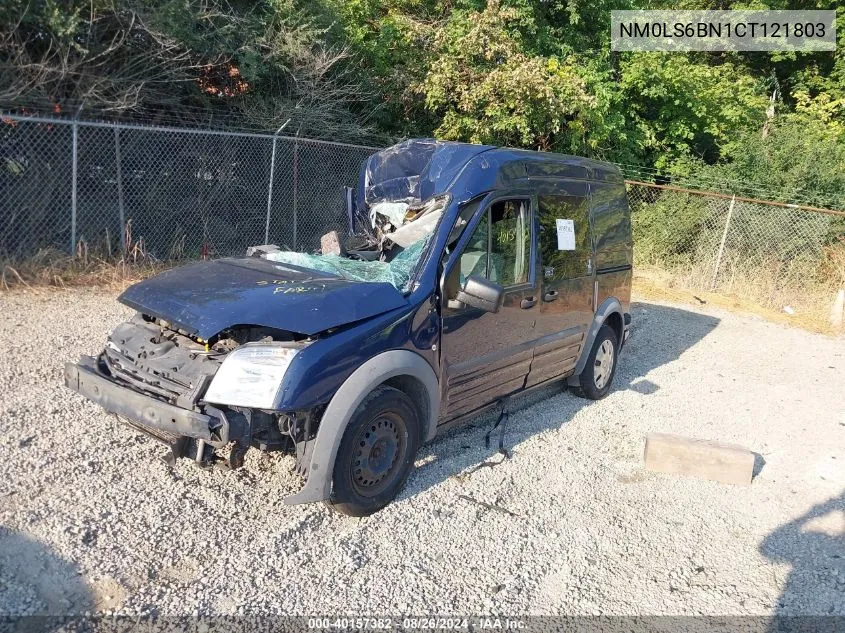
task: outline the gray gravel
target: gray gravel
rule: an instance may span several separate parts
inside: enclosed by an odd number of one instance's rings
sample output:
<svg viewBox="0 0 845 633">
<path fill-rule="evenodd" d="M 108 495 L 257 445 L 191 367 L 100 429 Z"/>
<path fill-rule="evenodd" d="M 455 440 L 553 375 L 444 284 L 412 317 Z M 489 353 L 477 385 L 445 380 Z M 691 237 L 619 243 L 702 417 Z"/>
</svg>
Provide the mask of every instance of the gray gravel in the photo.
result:
<svg viewBox="0 0 845 633">
<path fill-rule="evenodd" d="M 512 459 L 491 467 L 476 468 L 501 457 L 484 447 L 485 419 L 422 448 L 416 472 L 399 500 L 372 518 L 355 519 L 334 514 L 322 505 L 284 507 L 281 499 L 299 485 L 290 472 L 292 458 L 249 452 L 245 469 L 237 473 L 203 470 L 184 460 L 172 471 L 160 459 L 162 447 L 117 423 L 100 409 L 61 387 L 63 361 L 99 351 L 108 330 L 131 314 L 105 292 L 67 291 L 0 293 L 0 614 L 106 611 L 165 614 L 217 613 L 524 614 L 760 614 L 779 613 L 845 614 L 845 403 L 842 397 L 845 342 L 722 311 L 645 303 L 634 306 L 635 335 L 623 355 L 613 394 L 597 404 L 556 392 L 512 415 L 505 442 L 514 449 Z M 762 468 L 750 487 L 733 487 L 695 479 L 644 472 L 640 466 L 644 435 L 654 430 L 737 443 L 761 453 Z"/>
</svg>

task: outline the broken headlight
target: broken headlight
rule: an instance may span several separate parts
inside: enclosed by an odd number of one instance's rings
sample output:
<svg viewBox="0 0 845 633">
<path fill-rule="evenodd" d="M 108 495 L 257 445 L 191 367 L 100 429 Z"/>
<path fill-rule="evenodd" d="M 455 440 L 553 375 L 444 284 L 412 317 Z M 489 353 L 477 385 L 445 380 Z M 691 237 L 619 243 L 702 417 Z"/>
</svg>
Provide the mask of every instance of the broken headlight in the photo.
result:
<svg viewBox="0 0 845 633">
<path fill-rule="evenodd" d="M 229 353 L 216 373 L 203 399 L 211 403 L 262 409 L 272 409 L 282 380 L 289 365 L 299 350 L 295 348 L 264 344 L 246 344 Z"/>
</svg>

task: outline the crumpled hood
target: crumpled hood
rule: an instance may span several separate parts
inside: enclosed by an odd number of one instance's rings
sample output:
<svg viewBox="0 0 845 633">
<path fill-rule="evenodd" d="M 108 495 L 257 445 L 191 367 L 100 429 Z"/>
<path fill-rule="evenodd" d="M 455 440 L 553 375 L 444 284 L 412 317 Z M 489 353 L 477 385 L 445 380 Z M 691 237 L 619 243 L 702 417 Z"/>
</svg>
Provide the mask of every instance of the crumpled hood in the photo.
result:
<svg viewBox="0 0 845 633">
<path fill-rule="evenodd" d="M 407 301 L 395 287 L 388 283 L 362 283 L 291 265 L 272 262 L 258 258 L 243 258 L 200 262 L 173 269 L 129 287 L 119 298 L 120 302 L 143 313 L 163 319 L 196 336 L 207 340 L 224 329 L 237 325 L 251 325 L 269 327 L 309 335 L 381 314 L 406 305 Z"/>
</svg>

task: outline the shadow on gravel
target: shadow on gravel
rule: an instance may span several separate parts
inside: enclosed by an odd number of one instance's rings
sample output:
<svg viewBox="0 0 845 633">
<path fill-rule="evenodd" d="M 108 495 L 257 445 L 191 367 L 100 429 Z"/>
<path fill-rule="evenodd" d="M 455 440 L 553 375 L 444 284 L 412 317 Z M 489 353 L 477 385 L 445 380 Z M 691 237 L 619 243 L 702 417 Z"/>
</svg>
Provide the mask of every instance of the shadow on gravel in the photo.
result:
<svg viewBox="0 0 845 633">
<path fill-rule="evenodd" d="M 775 616 L 809 615 L 814 616 L 840 616 L 837 620 L 839 627 L 845 625 L 845 492 L 813 507 L 807 513 L 795 520 L 781 526 L 767 536 L 760 547 L 761 553 L 773 562 L 790 564 L 791 569 L 782 587 L 781 593 L 775 608 Z"/>
<path fill-rule="evenodd" d="M 94 600 L 77 567 L 44 545 L 22 534 L 0 527 L 0 622 L 13 623 L 10 630 L 26 632 L 52 630 L 52 624 L 60 625 L 59 616 L 65 617 L 94 611 Z"/>
<path fill-rule="evenodd" d="M 635 302 L 631 305 L 632 323 L 631 336 L 621 356 L 618 370 L 614 380 L 616 390 L 630 389 L 645 395 L 649 395 L 659 390 L 660 386 L 643 377 L 653 370 L 675 361 L 687 350 L 706 337 L 721 321 L 717 318 L 682 309 L 647 303 Z"/>
<path fill-rule="evenodd" d="M 718 318 L 677 308 L 648 303 L 634 302 L 631 307 L 632 329 L 629 340 L 622 352 L 614 383 L 614 391 L 631 390 L 646 396 L 656 393 L 661 385 L 644 378 L 652 370 L 675 361 L 687 350 L 708 335 L 720 323 Z M 492 431 L 489 449 L 485 445 L 485 435 L 495 422 L 499 414 L 497 410 L 478 416 L 466 425 L 448 432 L 421 449 L 417 458 L 423 460 L 399 498 L 408 498 L 474 465 L 478 467 L 494 466 L 503 456 L 497 455 L 499 430 Z M 508 448 L 544 431 L 562 426 L 581 408 L 593 406 L 594 402 L 566 393 L 565 385 L 561 382 L 527 396 L 514 396 L 507 407 L 511 414 L 505 433 L 504 446 Z M 544 402 L 546 407 L 534 406 Z"/>
</svg>

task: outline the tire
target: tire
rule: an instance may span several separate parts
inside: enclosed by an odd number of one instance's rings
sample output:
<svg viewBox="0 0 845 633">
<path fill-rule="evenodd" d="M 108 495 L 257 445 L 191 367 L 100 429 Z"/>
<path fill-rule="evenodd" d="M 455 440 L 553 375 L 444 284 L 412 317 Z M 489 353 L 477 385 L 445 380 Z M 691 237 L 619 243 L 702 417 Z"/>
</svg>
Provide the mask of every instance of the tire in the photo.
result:
<svg viewBox="0 0 845 633">
<path fill-rule="evenodd" d="M 418 412 L 412 400 L 402 391 L 386 386 L 379 386 L 367 396 L 354 413 L 343 435 L 333 469 L 333 494 L 327 505 L 344 514 L 359 517 L 371 515 L 389 504 L 402 489 L 413 467 L 415 457 L 420 444 L 421 426 Z"/>
<path fill-rule="evenodd" d="M 587 359 L 587 363 L 579 377 L 579 385 L 574 391 L 579 396 L 594 400 L 598 400 L 607 396 L 611 389 L 618 362 L 619 345 L 615 331 L 609 326 L 603 325 L 600 329 Z M 603 358 L 606 365 L 602 367 Z"/>
</svg>

